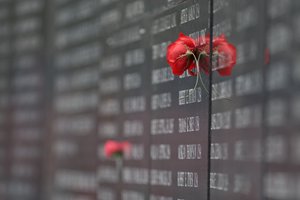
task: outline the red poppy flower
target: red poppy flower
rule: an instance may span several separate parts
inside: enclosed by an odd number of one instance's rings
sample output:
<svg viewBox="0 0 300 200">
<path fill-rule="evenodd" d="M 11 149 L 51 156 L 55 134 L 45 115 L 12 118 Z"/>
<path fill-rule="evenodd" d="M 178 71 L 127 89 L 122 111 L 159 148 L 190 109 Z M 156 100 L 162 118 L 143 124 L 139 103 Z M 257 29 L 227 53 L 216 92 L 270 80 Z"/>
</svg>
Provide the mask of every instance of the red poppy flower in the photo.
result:
<svg viewBox="0 0 300 200">
<path fill-rule="evenodd" d="M 104 152 L 106 156 L 106 157 L 110 158 L 111 157 L 122 157 L 125 152 L 129 151 L 130 147 L 131 146 L 129 142 L 125 141 L 126 142 L 119 142 L 111 140 L 108 140 L 104 145 Z"/>
<path fill-rule="evenodd" d="M 220 35 L 222 36 L 216 38 L 213 42 L 214 53 L 216 53 L 217 57 L 217 65 L 216 69 L 221 76 L 227 76 L 231 75 L 232 70 L 236 63 L 236 59 L 237 55 L 236 54 L 236 50 L 235 46 L 229 43 L 226 39 L 224 35 Z"/>
<path fill-rule="evenodd" d="M 172 69 L 173 74 L 176 75 L 182 75 L 184 72 L 186 70 L 195 68 L 195 61 L 192 54 L 196 50 L 196 46 L 195 41 L 191 38 L 187 36 L 182 33 L 180 33 L 178 39 L 174 42 L 169 45 L 167 51 L 167 61 Z"/>
<path fill-rule="evenodd" d="M 213 62 L 213 66 L 218 73 L 222 76 L 227 76 L 231 75 L 232 70 L 234 66 L 236 63 L 236 48 L 231 44 L 227 41 L 224 35 L 222 35 L 214 39 L 213 44 Z M 209 73 L 210 60 L 209 56 L 208 56 L 210 52 L 209 49 L 209 38 L 206 42 L 206 46 L 202 48 L 206 51 L 207 51 L 207 55 L 202 58 L 201 58 L 199 63 L 200 67 L 205 73 Z"/>
<path fill-rule="evenodd" d="M 219 36 L 213 40 L 213 49 L 211 53 L 210 46 L 210 41 L 211 39 L 209 35 L 205 36 L 205 38 L 199 38 L 199 44 L 196 45 L 196 42 L 191 38 L 180 32 L 179 38 L 174 42 L 169 45 L 167 51 L 167 60 L 169 64 L 172 69 L 174 75 L 181 75 L 187 70 L 190 75 L 195 76 L 198 74 L 194 71 L 197 65 L 195 64 L 199 64 L 200 70 L 203 70 L 207 75 L 210 70 L 210 53 L 214 54 L 213 55 L 213 70 L 216 70 L 222 76 L 227 76 L 231 75 L 231 71 L 236 63 L 236 48 L 231 44 L 227 41 L 224 35 Z M 198 58 L 199 63 L 197 63 L 196 63 Z"/>
</svg>

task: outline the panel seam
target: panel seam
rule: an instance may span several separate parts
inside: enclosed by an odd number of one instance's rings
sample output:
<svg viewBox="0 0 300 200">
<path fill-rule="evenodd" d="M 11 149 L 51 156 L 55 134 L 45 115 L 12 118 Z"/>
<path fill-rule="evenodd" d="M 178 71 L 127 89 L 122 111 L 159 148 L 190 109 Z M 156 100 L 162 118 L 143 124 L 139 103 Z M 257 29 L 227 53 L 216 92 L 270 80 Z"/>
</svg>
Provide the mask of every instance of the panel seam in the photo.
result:
<svg viewBox="0 0 300 200">
<path fill-rule="evenodd" d="M 213 56 L 212 58 L 213 39 L 213 29 L 214 19 L 213 12 L 214 0 L 209 0 L 209 28 L 210 34 L 209 32 L 210 38 L 210 45 L 209 43 L 210 49 L 210 59 L 209 86 L 209 92 L 208 115 L 208 147 L 207 152 L 208 150 L 207 157 L 208 166 L 207 169 L 207 200 L 210 200 L 210 183 L 211 163 L 211 159 L 210 161 L 211 155 L 211 126 L 212 118 L 211 120 L 212 112 L 212 67 L 212 62 Z"/>
</svg>

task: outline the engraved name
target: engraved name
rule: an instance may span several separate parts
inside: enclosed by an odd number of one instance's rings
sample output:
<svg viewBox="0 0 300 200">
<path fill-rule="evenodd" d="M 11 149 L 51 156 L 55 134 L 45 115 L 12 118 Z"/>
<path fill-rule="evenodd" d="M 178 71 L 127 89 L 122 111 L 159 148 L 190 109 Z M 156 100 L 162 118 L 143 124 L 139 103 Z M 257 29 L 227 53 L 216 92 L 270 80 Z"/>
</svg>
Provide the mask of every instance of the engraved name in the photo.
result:
<svg viewBox="0 0 300 200">
<path fill-rule="evenodd" d="M 166 134 L 170 134 L 174 132 L 174 119 L 170 118 L 168 119 L 152 119 L 151 122 L 151 134 L 154 135 Z"/>
<path fill-rule="evenodd" d="M 178 148 L 178 159 L 181 160 L 190 160 L 201 159 L 202 152 L 201 149 L 201 144 L 189 144 L 185 145 L 179 145 Z"/>
<path fill-rule="evenodd" d="M 179 128 L 178 132 L 181 133 L 186 133 L 190 132 L 199 131 L 200 129 L 200 117 L 198 116 L 194 116 L 190 117 L 180 118 L 178 120 Z"/>
<path fill-rule="evenodd" d="M 158 94 L 152 95 L 151 102 L 151 106 L 152 110 L 156 110 L 166 108 L 171 107 L 172 100 L 171 93 L 161 93 L 163 94 Z"/>
<path fill-rule="evenodd" d="M 199 87 L 195 89 L 191 89 L 181 90 L 178 92 L 178 99 L 179 105 L 183 105 L 195 103 L 201 102 L 201 88 Z"/>
</svg>

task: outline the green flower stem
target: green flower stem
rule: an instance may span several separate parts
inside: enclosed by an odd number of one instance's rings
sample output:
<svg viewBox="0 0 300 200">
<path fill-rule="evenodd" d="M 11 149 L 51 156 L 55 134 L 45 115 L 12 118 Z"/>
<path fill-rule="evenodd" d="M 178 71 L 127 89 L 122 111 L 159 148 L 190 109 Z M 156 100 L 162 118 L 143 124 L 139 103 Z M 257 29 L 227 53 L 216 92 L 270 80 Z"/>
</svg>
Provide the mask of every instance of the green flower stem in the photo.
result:
<svg viewBox="0 0 300 200">
<path fill-rule="evenodd" d="M 196 55 L 194 53 L 190 54 L 193 55 L 194 58 L 196 62 L 197 76 L 196 83 L 194 87 L 194 89 L 195 91 L 198 84 L 200 78 L 200 80 L 202 85 L 206 92 L 209 93 L 209 92 L 205 86 L 201 76 L 199 63 L 201 56 L 205 54 L 206 53 L 200 53 L 197 59 Z"/>
<path fill-rule="evenodd" d="M 113 158 L 116 159 L 121 159 L 123 156 L 123 152 L 119 151 L 121 152 L 117 152 L 112 155 Z"/>
<path fill-rule="evenodd" d="M 202 85 L 206 92 L 209 93 L 208 89 L 206 88 L 201 75 L 200 70 L 199 62 L 202 55 L 207 55 L 204 53 L 200 53 L 197 59 L 197 57 L 196 57 L 194 53 L 191 53 L 191 56 L 192 54 L 194 58 L 196 62 L 197 74 L 197 78 L 196 83 L 194 87 L 194 91 L 195 90 L 198 84 L 200 78 L 200 80 Z M 215 87 L 212 87 L 214 93 L 216 94 L 220 94 L 216 89 Z M 224 98 L 227 100 L 232 101 L 232 100 L 228 98 Z"/>
<path fill-rule="evenodd" d="M 122 157 L 119 157 L 115 159 L 116 163 L 116 168 L 118 175 L 119 181 L 123 180 L 122 179 L 122 174 L 123 162 Z"/>
</svg>

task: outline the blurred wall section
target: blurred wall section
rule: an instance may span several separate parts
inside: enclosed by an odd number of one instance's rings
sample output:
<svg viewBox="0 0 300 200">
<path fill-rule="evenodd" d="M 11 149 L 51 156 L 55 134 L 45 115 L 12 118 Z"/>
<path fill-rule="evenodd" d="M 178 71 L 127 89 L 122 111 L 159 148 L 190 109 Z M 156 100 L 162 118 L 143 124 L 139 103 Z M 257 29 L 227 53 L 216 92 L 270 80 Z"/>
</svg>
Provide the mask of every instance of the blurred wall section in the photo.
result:
<svg viewBox="0 0 300 200">
<path fill-rule="evenodd" d="M 263 194 L 266 199 L 300 199 L 300 179 L 299 175 L 300 163 L 300 137 L 299 133 L 300 117 L 300 95 L 299 91 L 300 81 L 300 62 L 299 58 L 300 42 L 299 35 L 300 21 L 300 17 L 299 13 L 300 5 L 299 1 L 291 0 L 279 1 L 281 0 L 266 0 L 266 34 L 265 32 L 267 50 L 269 49 L 271 58 L 270 62 L 266 67 L 265 87 L 266 91 L 265 95 L 266 101 L 265 107 L 264 136 L 264 147 L 265 151 L 263 184 Z"/>
<path fill-rule="evenodd" d="M 11 48 L 11 25 L 12 27 L 11 19 L 11 15 L 12 5 L 10 1 L 0 1 L 0 25 L 1 23 L 0 32 L 0 199 L 7 199 L 7 186 L 9 175 L 9 149 L 10 144 L 9 135 L 9 130 L 10 96 L 10 84 L 11 80 L 10 76 Z"/>
<path fill-rule="evenodd" d="M 48 40 L 52 58 L 49 62 L 49 67 L 52 68 L 52 82 L 53 80 L 51 111 L 51 124 L 49 128 L 50 133 L 51 143 L 48 150 L 50 155 L 46 169 L 47 187 L 46 199 L 65 200 L 69 199 L 80 200 L 94 200 L 96 197 L 96 132 L 98 97 L 98 68 L 101 50 L 97 39 L 99 31 L 97 19 L 98 5 L 97 1 L 93 0 L 87 0 L 57 1 L 49 1 L 49 22 L 48 26 L 53 28 L 49 30 Z"/>
<path fill-rule="evenodd" d="M 8 168 L 6 173 L 7 177 L 6 182 L 6 199 L 21 199 L 28 200 L 41 198 L 42 181 L 43 157 L 45 155 L 43 145 L 46 133 L 45 126 L 45 116 L 46 118 L 45 107 L 47 101 L 45 101 L 46 94 L 45 81 L 46 71 L 45 54 L 44 56 L 46 36 L 44 31 L 45 27 L 45 0 L 37 1 L 29 0 L 27 1 L 6 1 L 10 6 L 4 11 L 9 12 L 9 18 L 6 22 L 9 22 L 9 34 L 10 38 L 2 41 L 8 44 L 6 48 L 10 52 L 9 57 L 9 75 L 5 77 L 9 79 L 9 105 L 6 107 L 10 110 L 6 118 L 8 127 L 7 132 L 7 154 L 8 158 L 6 164 Z"/>
</svg>

